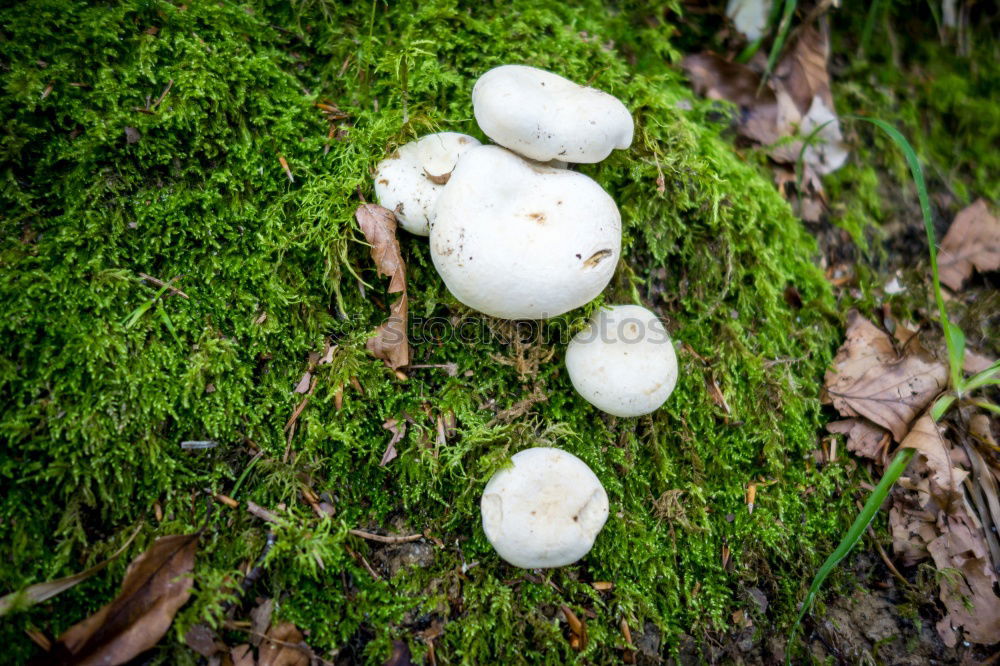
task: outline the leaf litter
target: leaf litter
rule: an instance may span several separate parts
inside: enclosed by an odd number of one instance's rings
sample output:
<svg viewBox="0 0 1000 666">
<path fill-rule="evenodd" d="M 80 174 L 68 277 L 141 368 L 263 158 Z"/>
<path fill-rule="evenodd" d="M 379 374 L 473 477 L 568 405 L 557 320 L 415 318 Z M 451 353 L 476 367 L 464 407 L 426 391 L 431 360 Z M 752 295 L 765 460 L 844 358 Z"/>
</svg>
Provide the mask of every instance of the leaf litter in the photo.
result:
<svg viewBox="0 0 1000 666">
<path fill-rule="evenodd" d="M 934 422 L 927 412 L 932 402 L 947 385 L 947 367 L 922 347 L 914 332 L 898 324 L 895 339 L 853 310 L 849 315 L 846 339 L 825 379 L 825 397 L 845 419 L 828 424 L 827 430 L 845 435 L 850 451 L 884 465 L 890 438 L 917 452 L 893 493 L 889 519 L 894 551 L 908 567 L 930 559 L 938 572 L 939 597 L 945 613 L 935 627 L 944 643 L 953 648 L 960 640 L 988 645 L 1000 641 L 1000 599 L 996 592 L 999 547 L 992 532 L 1000 513 L 996 482 L 1000 477 L 1000 463 L 987 439 L 993 435 L 988 416 L 958 414 L 962 423 L 950 424 L 947 428 Z M 986 455 L 975 445 L 985 443 Z"/>
<path fill-rule="evenodd" d="M 355 216 L 366 239 L 371 246 L 371 255 L 380 276 L 390 277 L 388 294 L 402 293 L 401 297 L 391 305 L 389 318 L 377 328 L 375 334 L 365 343 L 368 351 L 385 362 L 388 367 L 395 370 L 409 363 L 409 348 L 407 336 L 408 306 L 406 287 L 405 266 L 396 234 L 397 222 L 393 212 L 379 205 L 366 203 L 358 207 Z"/>
<path fill-rule="evenodd" d="M 124 664 L 154 646 L 166 633 L 176 613 L 189 599 L 193 582 L 191 575 L 200 534 L 162 536 L 129 565 L 118 596 L 91 616 L 67 629 L 57 640 L 51 653 L 47 655 L 46 663 L 73 664 Z"/>
<path fill-rule="evenodd" d="M 960 290 L 975 270 L 984 272 L 1000 270 L 1000 220 L 992 214 L 982 198 L 970 205 L 957 214 L 941 243 L 939 254 L 940 281 L 955 291 Z"/>
<path fill-rule="evenodd" d="M 762 83 L 766 62 L 761 52 L 747 64 L 730 61 L 714 53 L 689 54 L 681 63 L 697 93 L 710 99 L 728 101 L 740 107 L 735 129 L 743 136 L 766 148 L 769 156 L 776 164 L 776 180 L 783 195 L 787 184 L 797 184 L 799 214 L 808 221 L 818 221 L 825 202 L 820 176 L 837 171 L 849 156 L 835 109 L 827 65 L 830 49 L 827 31 L 806 23 L 798 28 L 770 77 Z M 797 178 L 793 169 L 801 165 L 801 172 Z"/>
</svg>

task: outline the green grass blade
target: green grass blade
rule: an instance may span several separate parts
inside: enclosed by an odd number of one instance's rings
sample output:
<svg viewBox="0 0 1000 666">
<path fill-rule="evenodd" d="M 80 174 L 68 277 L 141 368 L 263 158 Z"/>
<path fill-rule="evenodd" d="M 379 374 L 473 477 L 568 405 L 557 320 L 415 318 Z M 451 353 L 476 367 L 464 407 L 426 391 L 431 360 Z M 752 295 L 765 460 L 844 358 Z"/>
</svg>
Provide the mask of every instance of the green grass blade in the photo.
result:
<svg viewBox="0 0 1000 666">
<path fill-rule="evenodd" d="M 768 56 L 768 60 L 766 69 L 764 73 L 764 81 L 769 77 L 773 70 L 781 53 L 788 35 L 791 30 L 791 23 L 798 4 L 797 0 L 785 0 L 780 22 L 777 29 L 774 42 Z"/>
<path fill-rule="evenodd" d="M 986 385 L 1000 383 L 1000 361 L 993 364 L 984 370 L 974 375 L 964 383 L 964 388 L 967 392 Z"/>
<path fill-rule="evenodd" d="M 159 289 L 156 293 L 153 298 L 139 306 L 129 314 L 123 322 L 124 327 L 127 329 L 135 325 L 138 321 L 157 301 L 169 288 L 169 282 Z"/>
<path fill-rule="evenodd" d="M 799 614 L 790 631 L 786 651 L 786 664 L 790 664 L 794 643 L 794 639 L 802 620 L 812 607 L 820 587 L 839 562 L 843 560 L 860 540 L 893 486 L 907 466 L 916 451 L 911 448 L 904 448 L 899 450 L 893 460 L 886 468 L 882 478 L 869 497 L 861 512 L 855 520 L 838 546 L 819 569 L 802 604 Z"/>
<path fill-rule="evenodd" d="M 868 12 L 863 30 L 860 49 L 862 53 L 867 54 L 870 46 L 872 35 L 874 31 L 875 24 L 881 12 L 883 0 L 873 0 Z"/>
<path fill-rule="evenodd" d="M 785 0 L 783 8 L 781 20 L 778 27 L 774 42 L 769 53 L 767 64 L 758 89 L 762 89 L 771 74 L 780 55 L 787 37 L 791 28 L 791 22 L 797 7 L 797 0 Z"/>
<path fill-rule="evenodd" d="M 159 309 L 159 313 L 164 324 L 174 339 L 179 345 L 184 346 L 180 338 L 177 333 L 175 328 L 166 310 L 161 302 Z"/>
<path fill-rule="evenodd" d="M 928 193 L 922 168 L 915 152 L 908 140 L 893 126 L 879 119 L 863 116 L 851 115 L 846 117 L 871 123 L 887 134 L 903 153 L 912 175 L 916 188 L 928 243 L 934 292 L 941 326 L 944 332 L 952 378 L 954 383 L 954 388 L 958 389 L 961 378 L 961 368 L 964 351 L 964 336 L 958 328 L 949 321 L 946 310 L 940 281 L 937 257 L 937 250 Z"/>
<path fill-rule="evenodd" d="M 953 394 L 946 394 L 938 398 L 932 406 L 930 412 L 930 416 L 935 422 L 939 420 L 955 402 L 958 398 Z"/>
<path fill-rule="evenodd" d="M 999 415 L 1000 415 L 1000 406 L 989 402 L 983 401 L 978 401 L 973 403 L 978 407 Z"/>
<path fill-rule="evenodd" d="M 798 155 L 796 162 L 796 189 L 801 192 L 802 181 L 804 173 L 804 155 L 807 148 L 814 142 L 816 137 L 822 129 L 835 121 L 831 119 L 817 126 L 803 139 L 803 143 Z"/>
</svg>

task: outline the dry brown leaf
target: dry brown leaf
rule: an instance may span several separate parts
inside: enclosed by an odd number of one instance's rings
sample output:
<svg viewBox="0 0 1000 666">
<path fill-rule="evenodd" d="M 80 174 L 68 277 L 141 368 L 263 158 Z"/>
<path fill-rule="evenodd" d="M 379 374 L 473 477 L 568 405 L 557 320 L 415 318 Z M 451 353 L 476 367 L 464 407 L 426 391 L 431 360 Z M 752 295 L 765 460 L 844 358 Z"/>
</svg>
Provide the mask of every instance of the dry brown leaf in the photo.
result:
<svg viewBox="0 0 1000 666">
<path fill-rule="evenodd" d="M 307 371 L 303 375 L 299 382 L 293 390 L 293 393 L 305 393 L 309 391 L 312 375 L 312 373 Z"/>
<path fill-rule="evenodd" d="M 381 459 L 380 466 L 384 466 L 399 455 L 395 446 L 404 436 L 406 432 L 406 422 L 398 420 L 394 418 L 390 418 L 383 423 L 383 427 L 391 432 L 392 436 Z"/>
<path fill-rule="evenodd" d="M 681 63 L 697 93 L 709 98 L 727 100 L 739 106 L 741 113 L 736 127 L 741 134 L 767 147 L 769 156 L 778 163 L 796 164 L 801 153 L 803 168 L 802 179 L 806 196 L 802 197 L 800 206 L 803 217 L 818 219 L 823 209 L 822 189 L 818 176 L 837 170 L 846 160 L 848 155 L 834 108 L 827 67 L 829 44 L 825 34 L 809 24 L 799 29 L 776 66 L 772 77 L 762 87 L 760 73 L 751 66 L 730 62 L 714 54 L 706 53 L 688 56 Z M 783 137 L 808 136 L 814 129 L 818 133 L 803 152 L 803 141 L 779 142 Z"/>
<path fill-rule="evenodd" d="M 270 625 L 274 607 L 273 599 L 267 598 L 256 607 L 250 611 L 251 623 L 251 642 L 255 647 L 259 646 L 263 636 Z"/>
<path fill-rule="evenodd" d="M 1000 448 L 994 435 L 992 429 L 991 420 L 989 416 L 979 412 L 971 417 L 969 423 L 969 431 L 972 436 L 984 444 L 994 449 Z"/>
<path fill-rule="evenodd" d="M 310 662 L 311 649 L 305 644 L 303 634 L 290 621 L 271 626 L 260 646 L 258 666 L 309 666 Z"/>
<path fill-rule="evenodd" d="M 910 344 L 903 356 L 897 353 L 890 337 L 854 310 L 849 313 L 846 338 L 824 380 L 827 397 L 842 416 L 853 417 L 862 416 L 891 431 L 896 441 L 902 441 L 909 431 L 909 425 L 947 385 L 947 369 L 942 363 L 931 357 L 918 344 Z"/>
<path fill-rule="evenodd" d="M 159 538 L 129 565 L 119 595 L 110 603 L 88 618 L 66 630 L 59 638 L 53 649 L 53 654 L 64 663 L 113 665 L 125 663 L 154 646 L 168 630 L 178 609 L 188 600 L 193 582 L 190 574 L 193 568 L 199 533 L 187 535 L 172 535 Z"/>
<path fill-rule="evenodd" d="M 854 418 L 829 423 L 826 427 L 829 432 L 842 434 L 846 436 L 848 450 L 859 456 L 871 459 L 878 460 L 888 439 L 888 433 L 883 429 L 862 418 Z"/>
<path fill-rule="evenodd" d="M 984 199 L 980 199 L 958 213 L 942 241 L 938 257 L 940 280 L 950 288 L 957 291 L 971 275 L 974 268 L 981 272 L 1000 270 L 1000 219 L 991 214 Z"/>
<path fill-rule="evenodd" d="M 933 483 L 929 492 L 936 495 L 942 505 L 946 506 L 962 494 L 961 485 L 969 473 L 955 466 L 952 461 L 950 444 L 943 439 L 939 427 L 928 415 L 924 415 L 914 424 L 912 429 L 901 443 L 902 447 L 913 448 L 922 456 L 930 475 L 930 479 Z"/>
<path fill-rule="evenodd" d="M 226 646 L 218 640 L 214 631 L 208 626 L 204 624 L 196 624 L 189 629 L 185 635 L 185 642 L 192 650 L 205 657 L 210 657 L 226 649 Z"/>
<path fill-rule="evenodd" d="M 249 644 L 241 644 L 230 649 L 230 656 L 233 666 L 256 666 L 256 661 L 253 652 Z"/>
<path fill-rule="evenodd" d="M 953 648 L 959 640 L 958 629 L 962 630 L 964 640 L 987 645 L 1000 642 L 1000 598 L 992 591 L 997 579 L 992 569 L 980 527 L 971 516 L 971 512 L 965 511 L 965 520 L 950 519 L 943 534 L 927 546 L 941 575 L 940 598 L 949 613 L 937 625 L 937 629 L 944 643 Z"/>
<path fill-rule="evenodd" d="M 741 114 L 738 125 L 739 132 L 745 136 L 764 145 L 774 144 L 784 135 L 779 124 L 778 101 L 773 90 L 768 87 L 760 89 L 760 75 L 746 65 L 729 62 L 714 53 L 688 55 L 680 64 L 691 80 L 695 92 L 710 99 L 730 101 L 740 107 Z"/>
<path fill-rule="evenodd" d="M 942 436 L 941 430 L 928 415 L 923 415 L 900 446 L 914 448 L 919 452 L 898 485 L 909 492 L 897 497 L 889 515 L 895 551 L 903 557 L 906 564 L 911 565 L 931 555 L 939 573 L 939 596 L 948 614 L 936 625 L 944 644 L 954 648 L 960 637 L 971 642 L 990 644 L 1000 640 L 1000 601 L 993 589 L 996 579 L 991 563 L 989 548 L 982 525 L 968 502 L 962 485 L 970 474 L 962 467 L 969 464 L 969 459 Z"/>
<path fill-rule="evenodd" d="M 371 255 L 375 262 L 379 276 L 390 276 L 389 294 L 402 293 L 401 297 L 390 306 L 390 315 L 386 322 L 380 325 L 367 343 L 367 348 L 374 356 L 383 360 L 390 368 L 396 369 L 409 363 L 409 348 L 407 336 L 408 306 L 406 289 L 405 266 L 396 234 L 397 226 L 395 215 L 386 208 L 373 204 L 362 204 L 356 211 L 356 218 L 363 233 L 371 246 Z"/>
<path fill-rule="evenodd" d="M 976 374 L 985 370 L 995 363 L 997 359 L 974 351 L 967 348 L 965 351 L 963 361 L 963 371 L 969 374 Z"/>
<path fill-rule="evenodd" d="M 775 66 L 773 77 L 788 94 L 794 102 L 796 107 L 803 116 L 809 112 L 815 98 L 819 97 L 829 109 L 834 107 L 827 67 L 829 55 L 829 45 L 825 34 L 811 25 L 804 25 L 799 30 L 786 52 Z"/>
</svg>

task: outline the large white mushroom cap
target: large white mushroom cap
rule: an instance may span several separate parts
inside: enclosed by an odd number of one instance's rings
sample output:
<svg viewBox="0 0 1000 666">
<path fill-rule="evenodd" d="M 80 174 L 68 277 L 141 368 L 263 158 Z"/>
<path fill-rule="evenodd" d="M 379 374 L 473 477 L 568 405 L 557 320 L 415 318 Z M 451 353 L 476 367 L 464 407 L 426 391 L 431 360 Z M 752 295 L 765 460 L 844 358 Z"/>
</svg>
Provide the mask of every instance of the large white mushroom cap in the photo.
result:
<svg viewBox="0 0 1000 666">
<path fill-rule="evenodd" d="M 470 136 L 452 132 L 443 132 L 425 136 L 416 141 L 403 145 L 389 158 L 379 163 L 375 177 L 375 195 L 380 205 L 394 211 L 403 228 L 412 233 L 425 236 L 429 234 L 429 218 L 434 205 L 461 154 L 472 147 L 479 146 L 481 142 Z"/>
<path fill-rule="evenodd" d="M 609 509 L 608 498 L 598 478 L 582 460 L 560 449 L 539 447 L 524 450 L 512 456 L 513 467 L 498 471 L 486 485 L 481 501 L 482 524 L 487 538 L 502 558 L 513 565 L 524 568 L 544 568 L 568 565 L 582 558 L 591 548 L 597 535 L 605 524 Z"/>
<path fill-rule="evenodd" d="M 593 405 L 610 414 L 622 417 L 640 416 L 655 411 L 666 401 L 676 385 L 678 374 L 677 358 L 672 342 L 663 324 L 655 314 L 643 307 L 634 305 L 619 305 L 600 309 L 588 327 L 573 338 L 567 348 L 566 365 L 571 382 L 579 394 Z"/>
<path fill-rule="evenodd" d="M 478 146 L 463 154 L 437 202 L 431 227 L 430 242 L 432 261 L 451 293 L 465 305 L 492 316 L 510 319 L 536 319 L 556 316 L 585 304 L 598 295 L 610 281 L 619 258 L 621 242 L 621 219 L 615 202 L 596 182 L 581 173 L 537 165 L 497 146 Z"/>
<path fill-rule="evenodd" d="M 594 163 L 605 159 L 613 149 L 628 149 L 633 137 L 633 121 L 630 113 L 623 103 L 613 96 L 600 90 L 580 85 L 547 71 L 523 65 L 504 65 L 488 71 L 477 80 L 472 93 L 474 112 L 477 122 L 484 133 L 499 144 L 529 158 L 543 162 L 555 159 L 575 163 Z"/>
</svg>

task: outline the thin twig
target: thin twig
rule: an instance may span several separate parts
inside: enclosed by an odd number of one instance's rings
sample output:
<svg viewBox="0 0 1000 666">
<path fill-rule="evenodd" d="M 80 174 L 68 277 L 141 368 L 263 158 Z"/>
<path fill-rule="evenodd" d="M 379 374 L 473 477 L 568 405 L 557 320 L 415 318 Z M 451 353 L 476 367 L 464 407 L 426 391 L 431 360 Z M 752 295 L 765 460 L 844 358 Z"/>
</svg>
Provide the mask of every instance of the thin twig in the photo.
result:
<svg viewBox="0 0 1000 666">
<path fill-rule="evenodd" d="M 882 547 L 877 538 L 873 528 L 869 524 L 867 530 L 872 539 L 881 558 L 895 578 L 897 578 L 905 587 L 910 587 L 911 585 L 895 566 Z M 861 503 L 856 501 L 856 504 L 861 508 Z"/>
<path fill-rule="evenodd" d="M 186 299 L 190 298 L 185 292 L 173 286 L 173 282 L 180 279 L 183 275 L 176 276 L 169 281 L 165 282 L 159 279 L 141 272 L 137 274 L 143 279 L 159 287 L 164 287 L 169 291 L 174 294 L 181 296 Z"/>
<path fill-rule="evenodd" d="M 153 104 L 151 108 L 156 108 L 165 98 L 171 89 L 173 84 L 173 79 L 170 79 L 167 85 L 161 94 Z"/>
<path fill-rule="evenodd" d="M 356 529 L 350 529 L 349 533 L 355 536 L 365 539 L 382 543 L 393 544 L 412 542 L 420 539 L 425 536 L 421 533 L 410 535 L 380 535 Z"/>
<path fill-rule="evenodd" d="M 249 513 L 267 522 L 278 524 L 281 523 L 281 519 L 274 513 L 262 507 L 251 501 L 247 501 L 247 509 Z"/>
<path fill-rule="evenodd" d="M 364 567 L 373 578 L 375 580 L 381 580 L 381 576 L 372 568 L 370 564 L 364 556 L 358 553 L 345 544 L 345 549 L 351 557 L 361 562 Z"/>
</svg>

